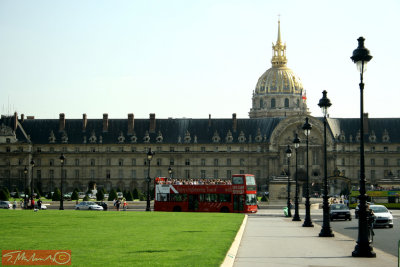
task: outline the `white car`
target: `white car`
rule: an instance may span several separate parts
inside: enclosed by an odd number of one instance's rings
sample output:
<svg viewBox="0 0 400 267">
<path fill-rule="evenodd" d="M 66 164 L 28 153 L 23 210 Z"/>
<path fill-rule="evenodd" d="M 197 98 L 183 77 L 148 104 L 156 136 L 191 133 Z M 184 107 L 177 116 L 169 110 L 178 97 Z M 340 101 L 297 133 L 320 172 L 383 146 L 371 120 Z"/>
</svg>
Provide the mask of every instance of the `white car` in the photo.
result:
<svg viewBox="0 0 400 267">
<path fill-rule="evenodd" d="M 381 205 L 370 205 L 370 210 L 371 208 L 374 213 L 375 217 L 374 227 L 378 227 L 382 226 L 384 227 L 388 226 L 389 228 L 393 228 L 393 216 L 392 214 L 385 206 Z"/>
<path fill-rule="evenodd" d="M 8 201 L 0 201 L 0 208 L 6 209 L 10 209 L 12 208 L 12 204 Z"/>
<path fill-rule="evenodd" d="M 100 206 L 94 202 L 90 201 L 83 201 L 75 206 L 75 209 L 78 210 L 103 210 L 103 207 Z"/>
</svg>

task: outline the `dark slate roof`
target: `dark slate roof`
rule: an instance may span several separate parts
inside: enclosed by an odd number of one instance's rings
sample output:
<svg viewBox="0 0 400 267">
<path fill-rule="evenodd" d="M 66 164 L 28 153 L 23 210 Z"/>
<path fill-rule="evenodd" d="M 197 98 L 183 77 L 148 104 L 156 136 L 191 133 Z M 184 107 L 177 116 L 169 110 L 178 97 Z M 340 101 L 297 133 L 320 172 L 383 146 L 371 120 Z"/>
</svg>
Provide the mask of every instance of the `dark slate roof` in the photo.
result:
<svg viewBox="0 0 400 267">
<path fill-rule="evenodd" d="M 233 132 L 233 119 L 156 119 L 156 125 L 155 132 L 149 134 L 151 144 L 155 144 L 159 131 L 163 138 L 163 143 L 178 143 L 179 136 L 182 144 L 186 142 L 184 140 L 187 130 L 190 134 L 191 139 L 190 143 L 194 143 L 194 137 L 197 136 L 197 143 L 212 143 L 213 137 L 216 131 L 221 139 L 220 143 L 226 143 L 225 138 L 230 130 L 233 138 L 233 143 L 238 143 L 238 138 L 241 132 L 243 132 L 248 143 L 250 135 L 253 143 L 259 129 L 264 142 L 270 140 L 272 132 L 279 123 L 286 118 L 277 116 L 276 118 L 237 119 L 237 130 Z M 103 144 L 118 144 L 118 138 L 122 133 L 125 138 L 124 144 L 130 144 L 132 135 L 128 135 L 128 119 L 108 119 L 108 132 L 103 132 L 103 119 L 87 119 L 86 131 L 83 131 L 83 119 L 65 119 L 65 132 L 67 135 L 69 144 L 83 144 L 86 136 L 87 143 L 90 144 L 89 140 L 93 131 L 97 139 L 96 143 L 99 143 L 101 135 Z M 56 139 L 55 143 L 61 143 L 62 132 L 59 132 L 59 119 L 29 119 L 19 123 L 34 144 L 48 144 L 50 133 L 52 130 Z M 368 118 L 368 124 L 369 134 L 374 131 L 376 138 L 376 142 L 382 142 L 384 130 L 388 131 L 390 142 L 400 142 L 400 118 Z M 334 136 L 337 137 L 343 131 L 345 135 L 345 142 L 349 142 L 351 134 L 353 138 L 352 141 L 356 143 L 356 138 L 359 128 L 359 118 L 329 118 L 329 125 Z M 137 138 L 137 143 L 145 143 L 144 138 L 150 127 L 150 119 L 134 119 L 134 133 Z M 13 122 L 12 117 L 3 117 L 0 120 L 0 124 L 4 124 L 12 127 Z M 28 142 L 20 129 L 16 132 L 19 142 Z M 365 142 L 370 142 L 367 137 Z M 316 119 L 323 120 L 323 118 L 317 118 Z"/>
</svg>

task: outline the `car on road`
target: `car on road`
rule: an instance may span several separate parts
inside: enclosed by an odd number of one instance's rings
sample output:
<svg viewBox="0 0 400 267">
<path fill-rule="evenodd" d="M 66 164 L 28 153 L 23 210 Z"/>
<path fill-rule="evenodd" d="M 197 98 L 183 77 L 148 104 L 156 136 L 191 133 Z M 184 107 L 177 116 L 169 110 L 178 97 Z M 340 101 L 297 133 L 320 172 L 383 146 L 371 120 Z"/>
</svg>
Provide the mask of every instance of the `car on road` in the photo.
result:
<svg viewBox="0 0 400 267">
<path fill-rule="evenodd" d="M 103 207 L 104 212 L 105 211 L 109 208 L 108 207 L 107 203 L 106 203 L 102 201 L 98 201 L 100 202 L 94 202 L 97 204 L 102 207 Z"/>
<path fill-rule="evenodd" d="M 77 210 L 103 210 L 103 207 L 100 206 L 94 202 L 90 201 L 83 201 L 76 205 L 75 208 Z"/>
<path fill-rule="evenodd" d="M 381 205 L 370 205 L 370 208 L 374 213 L 375 218 L 374 227 L 386 227 L 393 228 L 393 216 L 392 214 L 385 206 Z"/>
<path fill-rule="evenodd" d="M 0 208 L 5 209 L 10 209 L 12 208 L 12 204 L 8 201 L 0 201 Z"/>
<path fill-rule="evenodd" d="M 332 221 L 335 219 L 342 219 L 351 221 L 351 214 L 349 208 L 344 204 L 331 204 L 330 207 L 330 220 Z"/>
</svg>

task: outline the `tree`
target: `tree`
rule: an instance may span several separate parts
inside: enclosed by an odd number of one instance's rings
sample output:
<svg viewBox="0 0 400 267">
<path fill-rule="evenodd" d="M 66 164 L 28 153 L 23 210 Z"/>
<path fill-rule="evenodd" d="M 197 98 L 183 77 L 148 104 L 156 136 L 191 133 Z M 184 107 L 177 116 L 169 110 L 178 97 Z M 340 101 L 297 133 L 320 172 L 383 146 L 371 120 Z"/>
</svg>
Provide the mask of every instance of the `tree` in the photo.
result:
<svg viewBox="0 0 400 267">
<path fill-rule="evenodd" d="M 3 189 L 8 199 L 6 200 L 10 199 L 11 195 L 10 197 L 10 193 L 7 187 L 3 187 L 5 188 Z"/>
<path fill-rule="evenodd" d="M 78 191 L 74 190 L 71 196 L 71 200 L 79 200 L 79 198 Z"/>
<path fill-rule="evenodd" d="M 127 201 L 132 201 L 133 199 L 133 195 L 131 191 L 128 191 L 128 192 L 125 198 L 126 198 Z"/>
<path fill-rule="evenodd" d="M 139 199 L 139 192 L 137 188 L 134 188 L 133 193 L 133 199 Z"/>
<path fill-rule="evenodd" d="M 5 190 L 3 189 L 1 189 L 0 192 L 0 200 L 7 201 L 9 200 L 9 198 Z"/>
<path fill-rule="evenodd" d="M 101 201 L 104 200 L 104 195 L 102 191 L 103 190 L 98 190 L 96 194 L 96 197 L 97 201 Z"/>
<path fill-rule="evenodd" d="M 61 199 L 61 194 L 60 190 L 56 187 L 54 190 L 54 192 L 52 196 L 52 200 L 55 201 L 60 201 Z"/>
<path fill-rule="evenodd" d="M 108 201 L 114 201 L 112 200 L 117 199 L 117 194 L 115 189 L 112 189 L 109 194 Z"/>
<path fill-rule="evenodd" d="M 88 195 L 86 194 L 84 198 L 83 197 L 83 201 L 89 201 L 90 200 Z"/>
<path fill-rule="evenodd" d="M 13 191 L 15 192 L 14 198 L 19 198 L 19 193 L 17 188 L 15 187 Z"/>
</svg>

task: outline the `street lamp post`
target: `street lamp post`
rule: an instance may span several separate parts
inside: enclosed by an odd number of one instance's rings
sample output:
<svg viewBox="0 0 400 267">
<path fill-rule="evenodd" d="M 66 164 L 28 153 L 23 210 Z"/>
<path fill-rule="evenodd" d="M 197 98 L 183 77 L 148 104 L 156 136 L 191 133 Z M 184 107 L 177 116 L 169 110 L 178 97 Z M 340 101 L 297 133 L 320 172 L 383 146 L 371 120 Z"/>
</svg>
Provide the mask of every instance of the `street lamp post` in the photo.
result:
<svg viewBox="0 0 400 267">
<path fill-rule="evenodd" d="M 35 163 L 33 159 L 30 161 L 31 169 L 31 208 L 34 209 L 33 202 L 34 204 L 34 199 L 33 201 L 34 195 L 34 184 L 33 180 L 34 178 L 33 173 L 33 169 L 35 165 Z"/>
<path fill-rule="evenodd" d="M 300 144 L 300 138 L 299 140 L 298 135 L 296 132 L 293 142 L 295 150 L 296 155 L 295 158 L 295 213 L 293 218 L 292 221 L 301 221 L 299 214 L 299 209 L 298 204 L 299 206 L 298 195 L 298 182 L 297 165 L 297 161 L 298 157 L 297 156 L 298 152 L 297 150 Z"/>
<path fill-rule="evenodd" d="M 308 116 L 307 118 L 306 116 L 305 123 L 302 128 L 304 131 L 305 136 L 306 134 L 306 200 L 305 204 L 306 214 L 305 219 L 303 225 L 303 227 L 311 227 L 315 226 L 312 223 L 310 213 L 310 204 L 309 183 L 309 137 L 312 127 L 312 126 L 309 122 Z"/>
<path fill-rule="evenodd" d="M 172 180 L 172 173 L 173 171 L 171 167 L 169 165 L 168 171 L 170 180 L 171 178 Z"/>
<path fill-rule="evenodd" d="M 287 159 L 288 168 L 287 172 L 288 182 L 288 187 L 287 191 L 288 191 L 287 199 L 287 203 L 288 213 L 287 217 L 292 217 L 291 213 L 291 209 L 290 192 L 291 191 L 290 188 L 291 185 L 290 180 L 290 159 L 292 151 L 289 145 L 287 145 L 286 153 Z"/>
<path fill-rule="evenodd" d="M 358 237 L 357 244 L 354 251 L 352 252 L 352 256 L 357 257 L 377 257 L 374 251 L 371 243 L 368 237 L 367 210 L 366 202 L 367 198 L 365 184 L 366 184 L 365 175 L 364 143 L 364 123 L 363 100 L 363 93 L 364 87 L 363 78 L 363 74 L 366 69 L 366 65 L 373 57 L 369 54 L 369 50 L 364 47 L 364 43 L 365 39 L 361 36 L 358 40 L 358 47 L 354 50 L 351 58 L 356 65 L 360 73 L 360 85 L 359 83 L 360 91 L 360 175 L 359 179 L 360 186 L 359 193 L 359 201 L 360 205 L 359 212 L 358 233 Z"/>
<path fill-rule="evenodd" d="M 26 205 L 25 207 L 27 200 L 26 192 L 27 190 L 27 178 L 28 170 L 26 166 L 25 165 L 24 172 L 24 179 L 25 177 L 24 186 L 24 207 L 26 210 Z"/>
<path fill-rule="evenodd" d="M 326 132 L 327 126 L 327 122 L 328 108 L 332 105 L 329 99 L 328 97 L 327 99 L 327 93 L 325 89 L 323 92 L 323 96 L 320 100 L 318 105 L 319 105 L 322 110 L 324 117 L 324 185 L 323 208 L 323 225 L 319 234 L 320 237 L 333 237 L 334 235 L 332 232 L 330 225 L 329 211 L 328 196 L 327 171 L 327 136 Z"/>
<path fill-rule="evenodd" d="M 60 190 L 61 194 L 60 199 L 60 205 L 59 210 L 64 210 L 63 201 L 63 179 L 64 181 L 63 176 L 63 169 L 65 161 L 65 157 L 62 153 L 60 157 L 59 160 L 60 158 L 61 170 L 61 179 Z"/>
<path fill-rule="evenodd" d="M 147 179 L 147 200 L 146 211 L 151 211 L 150 206 L 150 184 L 151 180 L 150 175 L 150 164 L 153 157 L 155 153 L 151 151 L 151 148 L 149 148 L 147 155 L 148 172 Z"/>
</svg>

